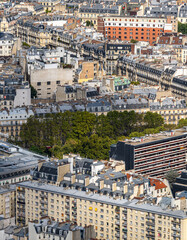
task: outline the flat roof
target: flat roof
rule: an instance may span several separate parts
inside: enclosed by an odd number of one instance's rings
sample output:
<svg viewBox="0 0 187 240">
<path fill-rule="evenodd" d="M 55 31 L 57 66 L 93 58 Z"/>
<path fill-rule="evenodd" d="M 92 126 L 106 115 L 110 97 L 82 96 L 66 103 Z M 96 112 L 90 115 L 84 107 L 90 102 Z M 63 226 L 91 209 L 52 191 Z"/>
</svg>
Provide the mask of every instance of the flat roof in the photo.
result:
<svg viewBox="0 0 187 240">
<path fill-rule="evenodd" d="M 173 130 L 170 132 L 168 131 L 162 132 L 155 134 L 150 134 L 149 136 L 141 137 L 134 138 L 125 140 L 119 142 L 124 142 L 129 145 L 133 145 L 135 146 L 144 144 L 158 141 L 163 140 L 173 140 L 171 139 L 180 136 L 187 136 L 187 130 L 183 128 L 179 129 Z"/>
</svg>

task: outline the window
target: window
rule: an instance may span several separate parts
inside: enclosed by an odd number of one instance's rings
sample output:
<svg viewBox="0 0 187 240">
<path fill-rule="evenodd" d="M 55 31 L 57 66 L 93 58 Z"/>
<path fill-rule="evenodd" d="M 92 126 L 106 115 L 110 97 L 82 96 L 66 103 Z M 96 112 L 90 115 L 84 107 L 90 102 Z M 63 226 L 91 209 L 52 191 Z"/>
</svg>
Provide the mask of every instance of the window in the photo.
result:
<svg viewBox="0 0 187 240">
<path fill-rule="evenodd" d="M 51 82 L 49 81 L 48 80 L 47 85 L 51 85 Z"/>
<path fill-rule="evenodd" d="M 56 81 L 56 84 L 60 84 L 60 81 Z"/>
<path fill-rule="evenodd" d="M 37 86 L 41 86 L 41 82 L 37 82 Z"/>
</svg>

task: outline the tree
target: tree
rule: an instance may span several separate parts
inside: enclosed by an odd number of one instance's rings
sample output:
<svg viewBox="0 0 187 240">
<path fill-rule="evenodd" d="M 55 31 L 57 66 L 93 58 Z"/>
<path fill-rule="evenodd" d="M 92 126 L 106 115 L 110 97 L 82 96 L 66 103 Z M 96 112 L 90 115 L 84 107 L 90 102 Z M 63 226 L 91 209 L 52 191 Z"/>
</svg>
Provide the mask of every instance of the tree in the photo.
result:
<svg viewBox="0 0 187 240">
<path fill-rule="evenodd" d="M 94 23 L 93 25 L 92 21 L 87 20 L 86 22 L 86 26 L 94 26 Z"/>
<path fill-rule="evenodd" d="M 86 22 L 86 26 L 90 26 L 90 21 L 88 19 Z"/>
<path fill-rule="evenodd" d="M 166 173 L 165 177 L 169 182 L 172 187 L 172 184 L 177 180 L 175 179 L 179 176 L 178 172 L 172 169 L 170 171 Z"/>
<path fill-rule="evenodd" d="M 161 115 L 160 115 L 157 113 L 148 112 L 145 114 L 144 121 L 148 128 L 155 128 L 163 125 L 164 124 L 164 120 Z"/>
<path fill-rule="evenodd" d="M 63 154 L 72 153 L 78 153 L 83 156 L 95 159 L 108 159 L 110 146 L 112 143 L 116 143 L 120 138 L 135 137 L 139 137 L 148 134 L 156 133 L 164 130 L 163 121 L 162 117 L 160 115 L 151 113 L 146 113 L 146 115 L 137 113 L 134 111 L 122 111 L 124 112 L 113 111 L 109 112 L 106 116 L 104 115 L 97 116 L 86 111 L 82 112 L 81 111 L 73 112 L 67 111 L 64 113 L 48 114 L 43 118 L 38 118 L 33 116 L 28 119 L 26 123 L 22 125 L 22 129 L 20 133 L 20 137 L 21 141 L 19 142 L 22 146 L 44 154 L 49 154 L 62 159 Z"/>
<path fill-rule="evenodd" d="M 187 23 L 184 23 L 184 24 L 180 22 L 178 22 L 178 32 L 180 32 L 184 34 L 187 34 Z"/>
<path fill-rule="evenodd" d="M 129 42 L 133 43 L 137 43 L 138 41 L 134 39 L 130 39 L 132 40 Z"/>
<path fill-rule="evenodd" d="M 37 91 L 31 84 L 31 97 L 32 99 L 37 97 Z"/>
<path fill-rule="evenodd" d="M 187 126 L 187 118 L 185 119 L 183 119 L 179 120 L 178 126 L 176 127 L 181 128 L 183 128 L 181 127 Z"/>
</svg>

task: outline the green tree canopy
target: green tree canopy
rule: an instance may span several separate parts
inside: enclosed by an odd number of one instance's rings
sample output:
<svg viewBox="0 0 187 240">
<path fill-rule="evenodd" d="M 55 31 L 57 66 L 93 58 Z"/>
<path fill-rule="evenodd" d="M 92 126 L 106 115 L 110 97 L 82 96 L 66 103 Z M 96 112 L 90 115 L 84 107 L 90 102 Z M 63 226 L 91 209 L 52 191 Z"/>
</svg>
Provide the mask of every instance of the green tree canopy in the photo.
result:
<svg viewBox="0 0 187 240">
<path fill-rule="evenodd" d="M 166 173 L 165 177 L 169 182 L 172 187 L 172 184 L 177 180 L 175 179 L 179 176 L 178 172 L 172 169 L 170 171 Z"/>
<path fill-rule="evenodd" d="M 185 126 L 187 126 L 187 118 L 185 119 L 183 119 L 179 120 L 179 122 L 178 127 L 181 128 Z"/>
<path fill-rule="evenodd" d="M 157 113 L 148 112 L 145 114 L 144 121 L 146 125 L 147 123 L 147 127 L 150 128 L 156 128 L 163 125 L 164 124 L 164 120 L 161 115 L 160 115 Z"/>
<path fill-rule="evenodd" d="M 180 32 L 184 34 L 187 34 L 187 23 L 184 23 L 184 24 L 180 22 L 178 22 L 178 32 Z"/>
<path fill-rule="evenodd" d="M 37 96 L 37 91 L 31 84 L 31 98 L 36 98 Z"/>
<path fill-rule="evenodd" d="M 64 113 L 51 114 L 45 115 L 45 118 L 30 117 L 25 124 L 22 125 L 22 129 L 20 133 L 21 145 L 34 151 L 46 154 L 50 154 L 55 157 L 62 158 L 63 154 L 72 153 L 78 153 L 83 156 L 95 159 L 108 159 L 110 146 L 112 143 L 116 143 L 120 139 L 128 137 L 138 137 L 146 135 L 144 134 L 156 133 L 164 129 L 163 124 L 163 120 L 160 115 L 151 113 L 141 114 L 137 113 L 134 111 L 126 111 L 120 112 L 116 111 L 112 111 L 105 115 L 97 116 L 88 112 L 79 112 L 81 111 L 73 112 L 68 111 Z"/>
</svg>

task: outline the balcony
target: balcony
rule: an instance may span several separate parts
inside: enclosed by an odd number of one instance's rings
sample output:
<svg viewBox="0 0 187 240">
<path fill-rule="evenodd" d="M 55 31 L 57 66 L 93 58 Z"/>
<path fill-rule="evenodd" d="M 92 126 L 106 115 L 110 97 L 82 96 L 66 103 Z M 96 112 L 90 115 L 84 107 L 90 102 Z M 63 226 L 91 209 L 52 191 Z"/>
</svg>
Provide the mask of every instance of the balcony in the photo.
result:
<svg viewBox="0 0 187 240">
<path fill-rule="evenodd" d="M 156 218 L 153 216 L 148 215 L 147 214 L 146 219 L 149 219 L 154 220 Z"/>
<path fill-rule="evenodd" d="M 48 207 L 43 205 L 41 206 L 41 210 L 48 210 Z"/>
<path fill-rule="evenodd" d="M 40 213 L 41 217 L 43 217 L 48 216 L 48 212 L 47 211 L 43 211 L 41 212 Z"/>
<path fill-rule="evenodd" d="M 127 214 L 127 209 L 123 209 L 122 213 L 123 211 L 123 214 Z"/>
<path fill-rule="evenodd" d="M 181 231 L 180 228 L 177 228 L 173 226 L 172 229 L 174 231 L 179 231 L 180 232 Z"/>
<path fill-rule="evenodd" d="M 150 226 L 155 226 L 155 222 L 151 221 L 146 221 L 146 224 Z"/>
<path fill-rule="evenodd" d="M 25 217 L 25 212 L 19 212 L 18 215 L 18 217 Z"/>
<path fill-rule="evenodd" d="M 117 228 L 116 226 L 115 231 L 119 233 L 120 232 L 120 228 L 118 226 Z"/>
<path fill-rule="evenodd" d="M 115 236 L 116 238 L 120 238 L 120 234 L 118 233 L 116 233 Z"/>
<path fill-rule="evenodd" d="M 147 233 L 146 236 L 147 238 L 151 238 L 155 239 L 155 234 L 153 233 Z"/>
<path fill-rule="evenodd" d="M 25 195 L 21 194 L 20 193 L 17 197 L 19 198 L 17 199 L 21 199 L 24 200 L 25 199 Z"/>
<path fill-rule="evenodd" d="M 146 227 L 146 229 L 149 233 L 149 231 L 154 232 L 155 232 L 155 228 L 153 227 Z"/>
<path fill-rule="evenodd" d="M 119 218 L 120 218 L 118 214 L 117 216 L 116 214 L 115 219 L 119 220 Z"/>
<path fill-rule="evenodd" d="M 17 190 L 17 192 L 21 192 L 24 193 L 25 191 L 25 190 L 18 187 Z"/>
<path fill-rule="evenodd" d="M 122 230 L 123 232 L 127 232 L 127 228 L 123 228 Z"/>
<path fill-rule="evenodd" d="M 181 223 L 177 220 L 172 220 L 172 224 L 179 224 Z"/>
<path fill-rule="evenodd" d="M 17 204 L 25 204 L 25 201 L 20 199 L 17 201 Z"/>
<path fill-rule="evenodd" d="M 41 193 L 40 196 L 42 198 L 48 198 L 47 194 L 45 193 Z"/>
<path fill-rule="evenodd" d="M 171 234 L 172 236 L 176 238 L 180 238 L 181 237 L 180 234 L 178 234 L 175 232 Z"/>
<path fill-rule="evenodd" d="M 120 225 L 120 221 L 116 221 L 115 223 L 116 225 Z"/>
</svg>

